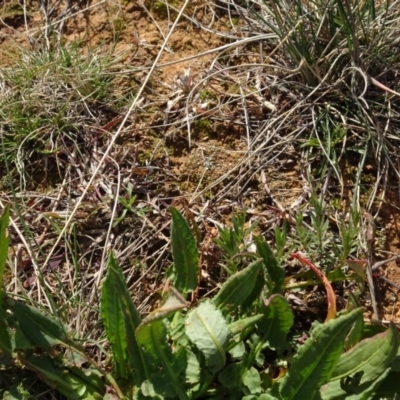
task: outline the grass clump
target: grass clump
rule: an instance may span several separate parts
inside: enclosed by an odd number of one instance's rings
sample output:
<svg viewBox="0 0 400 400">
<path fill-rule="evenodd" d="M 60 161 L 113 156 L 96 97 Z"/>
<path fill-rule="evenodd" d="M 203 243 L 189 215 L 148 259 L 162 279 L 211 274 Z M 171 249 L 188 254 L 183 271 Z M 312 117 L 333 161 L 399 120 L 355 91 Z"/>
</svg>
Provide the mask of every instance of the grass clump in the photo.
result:
<svg viewBox="0 0 400 400">
<path fill-rule="evenodd" d="M 395 2 L 361 1 L 302 1 L 288 2 L 276 0 L 258 0 L 237 8 L 251 19 L 251 27 L 257 26 L 258 32 L 275 32 L 276 40 L 269 40 L 270 47 L 265 55 L 266 73 L 274 68 L 279 77 L 279 87 L 291 92 L 291 109 L 283 113 L 279 119 L 303 127 L 306 133 L 301 135 L 302 146 L 299 150 L 306 161 L 307 179 L 312 188 L 323 188 L 323 196 L 337 197 L 327 188 L 338 187 L 341 201 L 346 190 L 344 183 L 350 169 L 356 171 L 351 183 L 362 190 L 356 189 L 351 204 L 359 210 L 379 210 L 384 201 L 385 191 L 377 197 L 379 184 L 385 187 L 390 183 L 389 175 L 398 179 L 400 175 L 392 160 L 397 158 L 395 150 L 397 144 L 396 133 L 400 114 L 398 84 L 393 74 L 400 62 L 399 54 L 393 55 L 393 46 L 398 46 L 398 8 Z M 372 190 L 362 188 L 363 174 L 367 165 L 371 166 L 368 175 L 375 174 Z"/>
<path fill-rule="evenodd" d="M 106 133 L 100 129 L 109 119 L 118 116 L 120 110 L 113 108 L 113 98 L 109 96 L 113 78 L 107 70 L 112 63 L 111 58 L 94 54 L 83 56 L 78 46 L 60 48 L 58 52 L 46 51 L 35 53 L 24 50 L 20 61 L 15 67 L 1 69 L 1 94 L 0 109 L 3 156 L 1 160 L 1 168 L 8 172 L 7 183 L 3 175 L 3 186 L 18 175 L 23 182 L 23 187 L 30 190 L 40 183 L 49 182 L 61 182 L 67 171 L 72 174 L 72 179 L 84 179 L 87 172 L 87 160 L 92 158 L 94 148 L 107 142 Z M 44 162 L 48 168 L 41 168 Z M 71 169 L 71 164 L 75 164 L 76 168 Z"/>
</svg>

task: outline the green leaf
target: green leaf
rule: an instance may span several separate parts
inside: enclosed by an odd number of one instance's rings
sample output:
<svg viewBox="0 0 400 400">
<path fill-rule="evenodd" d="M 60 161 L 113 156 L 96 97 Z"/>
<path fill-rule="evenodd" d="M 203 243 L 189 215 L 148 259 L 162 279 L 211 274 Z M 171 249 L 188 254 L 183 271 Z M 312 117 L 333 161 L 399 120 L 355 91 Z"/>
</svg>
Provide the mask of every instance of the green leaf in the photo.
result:
<svg viewBox="0 0 400 400">
<path fill-rule="evenodd" d="M 186 319 L 186 334 L 194 345 L 201 351 L 205 358 L 208 368 L 214 373 L 219 371 L 225 366 L 226 360 L 226 351 L 230 336 L 230 332 L 227 324 L 222 314 L 208 298 L 189 313 Z"/>
<path fill-rule="evenodd" d="M 104 392 L 104 386 L 100 383 L 96 386 L 92 384 L 94 380 L 88 380 L 76 375 L 65 368 L 58 366 L 56 362 L 50 356 L 20 355 L 19 359 L 22 364 L 29 369 L 35 372 L 49 387 L 53 387 L 70 400 L 99 400 L 103 398 Z"/>
<path fill-rule="evenodd" d="M 35 308 L 27 305 L 8 297 L 7 300 L 7 308 L 11 311 L 24 335 L 31 341 L 34 346 L 37 346 L 43 349 L 48 349 L 55 345 L 63 344 L 69 346 L 71 342 L 68 337 L 69 328 L 53 317 L 47 316 Z"/>
<path fill-rule="evenodd" d="M 241 341 L 237 343 L 234 346 L 229 348 L 229 353 L 233 360 L 243 360 L 247 353 L 244 343 Z"/>
<path fill-rule="evenodd" d="M 276 350 L 280 348 L 285 343 L 286 336 L 293 324 L 293 315 L 290 306 L 285 298 L 279 294 L 275 294 L 265 301 L 262 309 L 264 317 L 258 324 L 260 330 L 264 335 L 263 340 L 268 343 L 269 347 Z"/>
<path fill-rule="evenodd" d="M 400 371 L 396 372 L 397 371 L 390 371 L 379 384 L 376 389 L 371 392 L 371 400 L 379 400 L 389 398 L 394 398 L 393 396 L 400 393 Z"/>
<path fill-rule="evenodd" d="M 0 366 L 9 364 L 12 360 L 12 348 L 11 339 L 13 332 L 9 328 L 6 322 L 7 316 L 6 312 L 5 312 L 0 305 Z"/>
<path fill-rule="evenodd" d="M 7 391 L 4 392 L 3 396 L 3 400 L 29 400 L 31 397 L 29 392 L 25 390 L 25 389 L 22 383 L 19 383 L 11 388 Z"/>
<path fill-rule="evenodd" d="M 241 306 L 243 311 L 248 311 L 253 312 L 254 302 L 258 302 L 261 298 L 265 287 L 266 285 L 265 274 L 261 272 L 262 273 L 259 273 L 252 291 L 251 292 L 244 302 L 243 302 Z"/>
<path fill-rule="evenodd" d="M 256 323 L 264 318 L 264 314 L 258 314 L 250 317 L 244 318 L 243 318 L 229 324 L 229 329 L 231 332 L 233 336 L 235 336 L 247 331 L 255 326 Z"/>
<path fill-rule="evenodd" d="M 318 393 L 320 388 L 329 380 L 344 349 L 344 345 L 347 334 L 357 319 L 362 318 L 363 309 L 356 309 L 347 314 L 331 320 L 314 328 L 309 339 L 299 349 L 287 374 L 280 383 L 280 392 L 283 400 L 297 400 L 312 399 Z"/>
<path fill-rule="evenodd" d="M 262 394 L 259 396 L 253 395 L 245 396 L 241 399 L 244 400 L 278 400 L 280 399 L 276 397 L 265 393 L 266 394 Z"/>
<path fill-rule="evenodd" d="M 149 322 L 154 319 L 162 319 L 174 313 L 187 307 L 190 303 L 186 302 L 185 300 L 175 288 L 169 286 L 164 297 L 165 299 L 163 304 L 159 307 L 151 312 L 143 321 L 143 323 Z"/>
<path fill-rule="evenodd" d="M 142 393 L 138 393 L 138 396 L 134 398 L 139 400 L 144 399 L 158 399 L 162 400 L 164 396 L 158 395 L 156 391 L 152 382 L 148 381 L 144 381 L 141 386 L 140 391 Z"/>
<path fill-rule="evenodd" d="M 9 206 L 7 206 L 3 212 L 3 214 L 0 218 L 0 307 L 3 300 L 2 292 L 3 294 L 3 279 L 6 262 L 8 254 L 9 240 L 8 230 L 9 216 Z"/>
<path fill-rule="evenodd" d="M 200 382 L 201 368 L 198 360 L 194 353 L 189 349 L 185 349 L 187 353 L 187 364 L 185 374 L 185 378 L 186 384 L 188 384 L 191 386 L 192 390 L 198 390 L 200 386 L 199 384 Z"/>
<path fill-rule="evenodd" d="M 18 324 L 16 324 L 17 328 L 15 331 L 15 333 L 12 338 L 13 351 L 17 350 L 24 351 L 31 350 L 35 350 L 35 346 L 23 332 L 18 326 Z"/>
<path fill-rule="evenodd" d="M 155 319 L 157 320 L 152 320 L 147 323 L 144 323 L 139 326 L 136 332 L 137 339 L 139 344 L 144 350 L 147 358 L 150 358 L 151 363 L 156 363 L 164 358 L 164 352 L 169 353 L 170 349 L 167 343 L 166 334 L 166 329 L 164 324 L 161 319 Z M 168 355 L 171 359 L 170 354 Z"/>
<path fill-rule="evenodd" d="M 349 349 L 356 345 L 361 339 L 364 328 L 364 323 L 363 319 L 357 319 L 355 323 L 349 333 L 346 339 L 345 346 L 346 349 Z"/>
<path fill-rule="evenodd" d="M 255 241 L 257 249 L 257 254 L 263 259 L 265 268 L 266 268 L 268 274 L 272 281 L 270 284 L 271 293 L 282 293 L 282 289 L 284 284 L 285 278 L 285 270 L 280 266 L 271 249 L 268 244 L 262 236 L 255 237 Z"/>
<path fill-rule="evenodd" d="M 101 296 L 101 317 L 105 327 L 106 334 L 112 349 L 116 373 L 117 377 L 123 379 L 134 378 L 136 384 L 140 385 L 148 376 L 146 359 L 136 340 L 135 331 L 141 322 L 140 316 L 132 300 L 128 291 L 124 276 L 113 254 L 111 254 L 108 262 L 106 279 L 103 284 Z"/>
<path fill-rule="evenodd" d="M 196 289 L 198 281 L 198 258 L 196 242 L 191 231 L 189 226 L 183 216 L 175 208 L 171 207 L 170 210 L 172 216 L 171 239 L 172 252 L 174 263 L 174 275 L 173 282 L 178 291 L 185 296 Z"/>
<path fill-rule="evenodd" d="M 145 355 L 149 358 L 149 362 L 158 367 L 162 367 L 161 373 L 159 373 L 149 380 L 160 395 L 160 391 L 168 393 L 170 392 L 175 393 L 178 398 L 182 400 L 188 399 L 187 394 L 182 384 L 183 380 L 179 378 L 179 370 L 181 367 L 177 367 L 179 360 L 176 353 L 173 354 L 167 340 L 167 332 L 164 323 L 162 319 L 153 319 L 148 322 L 143 322 L 138 328 L 136 332 L 137 339 L 139 344 L 144 350 Z"/>
<path fill-rule="evenodd" d="M 218 380 L 225 388 L 230 389 L 241 388 L 242 384 L 241 379 L 241 371 L 243 367 L 243 363 L 233 363 L 226 366 L 218 375 Z"/>
<path fill-rule="evenodd" d="M 242 270 L 231 276 L 222 286 L 222 287 L 216 296 L 212 300 L 215 305 L 220 309 L 227 308 L 229 311 L 234 309 L 241 305 L 248 297 L 252 293 L 262 267 L 262 259 L 258 259 Z"/>
<path fill-rule="evenodd" d="M 259 373 L 256 368 L 252 367 L 251 368 L 245 371 L 243 375 L 243 382 L 244 386 L 248 389 L 248 393 L 251 394 L 261 394 L 262 390 L 261 385 L 261 381 Z"/>
<path fill-rule="evenodd" d="M 321 391 L 322 399 L 362 399 L 376 382 L 384 373 L 388 371 L 397 354 L 399 343 L 397 331 L 394 325 L 390 325 L 389 329 L 385 332 L 368 339 L 363 340 L 350 350 L 342 355 L 329 381 Z"/>
</svg>

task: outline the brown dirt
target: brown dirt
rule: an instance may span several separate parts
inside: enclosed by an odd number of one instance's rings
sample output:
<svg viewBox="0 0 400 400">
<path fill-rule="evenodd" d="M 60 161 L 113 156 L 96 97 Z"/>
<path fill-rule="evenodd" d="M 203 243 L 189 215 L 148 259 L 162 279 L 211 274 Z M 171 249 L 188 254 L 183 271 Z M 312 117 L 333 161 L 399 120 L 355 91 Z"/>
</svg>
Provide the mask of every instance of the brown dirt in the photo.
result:
<svg viewBox="0 0 400 400">
<path fill-rule="evenodd" d="M 392 193 L 387 196 L 386 206 L 384 206 L 381 214 L 383 229 L 386 234 L 385 247 L 386 253 L 384 259 L 390 258 L 394 255 L 400 254 L 400 227 L 398 193 Z M 383 281 L 383 287 L 385 306 L 383 318 L 388 321 L 392 321 L 396 323 L 400 323 L 400 305 L 399 301 L 400 287 L 400 263 L 397 261 L 391 261 L 383 269 L 382 274 L 392 282 L 393 284 Z"/>
</svg>

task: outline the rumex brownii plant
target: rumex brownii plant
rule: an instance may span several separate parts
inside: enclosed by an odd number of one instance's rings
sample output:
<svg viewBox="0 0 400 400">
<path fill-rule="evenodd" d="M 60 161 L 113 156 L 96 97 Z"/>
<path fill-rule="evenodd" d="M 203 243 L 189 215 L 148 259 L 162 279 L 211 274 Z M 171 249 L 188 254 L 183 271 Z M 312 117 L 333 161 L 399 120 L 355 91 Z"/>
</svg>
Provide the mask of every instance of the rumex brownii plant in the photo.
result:
<svg viewBox="0 0 400 400">
<path fill-rule="evenodd" d="M 171 238 L 174 263 L 165 285 L 161 304 L 143 319 L 133 302 L 115 255 L 110 253 L 107 272 L 101 291 L 101 316 L 112 355 L 112 369 L 100 365 L 89 356 L 65 324 L 39 310 L 20 301 L 2 288 L 0 299 L 0 371 L 29 369 L 48 386 L 63 394 L 67 399 L 223 399 L 319 399 L 378 398 L 396 393 L 393 379 L 399 379 L 398 356 L 399 341 L 397 329 L 393 326 L 369 338 L 363 322 L 363 310 L 359 308 L 347 311 L 338 315 L 335 308 L 335 295 L 326 277 L 313 263 L 296 252 L 292 256 L 311 268 L 323 282 L 327 290 L 328 308 L 326 321 L 314 326 L 292 357 L 285 356 L 288 348 L 288 333 L 294 329 L 294 315 L 285 296 L 285 271 L 278 263 L 266 241 L 260 237 L 255 236 L 255 251 L 246 253 L 247 264 L 229 276 L 214 297 L 197 299 L 195 295 L 199 282 L 198 250 L 195 239 L 186 221 L 176 209 L 171 208 L 172 221 Z M 8 250 L 8 207 L 0 220 L 0 279 L 3 280 Z"/>
</svg>

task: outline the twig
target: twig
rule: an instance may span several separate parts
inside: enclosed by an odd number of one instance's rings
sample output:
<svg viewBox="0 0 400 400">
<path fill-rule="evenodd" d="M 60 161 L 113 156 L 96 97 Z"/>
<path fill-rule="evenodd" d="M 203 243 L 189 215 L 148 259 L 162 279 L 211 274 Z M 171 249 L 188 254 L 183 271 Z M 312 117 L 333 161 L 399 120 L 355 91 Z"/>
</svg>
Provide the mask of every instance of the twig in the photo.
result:
<svg viewBox="0 0 400 400">
<path fill-rule="evenodd" d="M 373 265 L 371 269 L 372 271 L 373 272 L 380 268 L 382 266 L 390 262 L 399 260 L 400 259 L 400 255 L 397 255 L 388 259 L 377 262 Z"/>
</svg>

